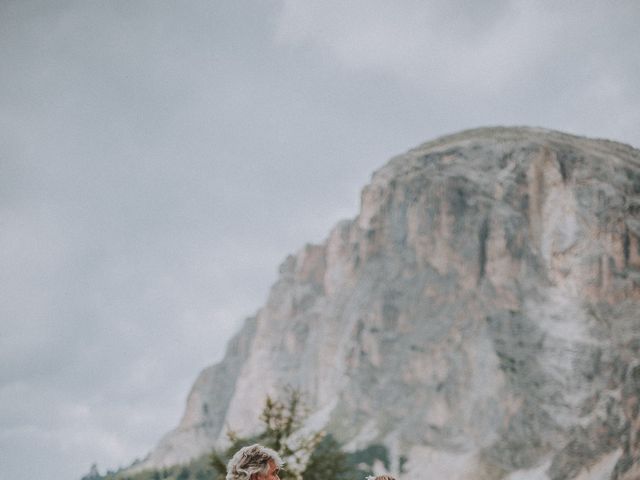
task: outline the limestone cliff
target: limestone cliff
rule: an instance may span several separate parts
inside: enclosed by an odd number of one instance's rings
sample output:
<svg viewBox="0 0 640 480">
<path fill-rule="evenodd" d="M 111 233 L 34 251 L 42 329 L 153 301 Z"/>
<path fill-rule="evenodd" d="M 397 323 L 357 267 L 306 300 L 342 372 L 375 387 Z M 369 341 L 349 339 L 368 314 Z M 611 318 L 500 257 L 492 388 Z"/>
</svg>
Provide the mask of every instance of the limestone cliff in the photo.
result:
<svg viewBox="0 0 640 480">
<path fill-rule="evenodd" d="M 388 447 L 396 474 L 403 456 L 408 459 L 399 478 L 496 479 L 640 479 L 640 152 L 622 144 L 530 128 L 484 128 L 440 138 L 397 157 L 375 173 L 363 191 L 360 215 L 336 226 L 322 245 L 309 245 L 285 260 L 267 301 L 230 344 L 224 361 L 204 370 L 191 391 L 182 423 L 165 437 L 140 467 L 177 463 L 203 452 L 224 438 L 226 425 L 245 433 L 253 430 L 265 395 L 285 385 L 298 386 L 308 394 L 315 413 L 310 421 L 325 427 L 354 450 L 374 442 Z"/>
</svg>

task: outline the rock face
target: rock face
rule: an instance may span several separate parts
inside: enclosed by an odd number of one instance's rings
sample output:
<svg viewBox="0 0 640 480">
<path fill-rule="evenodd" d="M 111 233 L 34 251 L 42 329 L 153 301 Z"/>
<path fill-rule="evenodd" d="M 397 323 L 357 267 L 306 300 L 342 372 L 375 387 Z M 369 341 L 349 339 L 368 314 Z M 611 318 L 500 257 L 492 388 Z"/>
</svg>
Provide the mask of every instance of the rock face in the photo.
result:
<svg viewBox="0 0 640 480">
<path fill-rule="evenodd" d="M 640 479 L 640 152 L 622 144 L 530 128 L 486 128 L 440 138 L 397 157 L 375 173 L 363 191 L 361 211 L 355 219 L 337 224 L 323 245 L 308 245 L 283 263 L 266 305 L 249 321 L 230 344 L 224 361 L 204 370 L 191 391 L 183 419 L 138 468 L 178 463 L 205 451 L 224 440 L 227 425 L 243 433 L 254 430 L 265 395 L 289 384 L 305 390 L 315 412 L 309 421 L 326 428 L 353 450 L 378 442 L 388 447 L 392 470 L 401 478 L 494 479 L 617 479 Z"/>
</svg>

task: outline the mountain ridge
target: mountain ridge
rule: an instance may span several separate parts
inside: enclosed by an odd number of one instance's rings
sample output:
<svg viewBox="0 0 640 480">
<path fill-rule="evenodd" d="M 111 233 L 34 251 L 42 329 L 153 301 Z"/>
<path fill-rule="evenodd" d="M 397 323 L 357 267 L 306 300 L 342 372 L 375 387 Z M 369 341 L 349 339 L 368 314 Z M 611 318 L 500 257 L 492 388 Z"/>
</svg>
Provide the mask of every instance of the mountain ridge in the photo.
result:
<svg viewBox="0 0 640 480">
<path fill-rule="evenodd" d="M 559 479 L 634 478 L 639 456 L 640 332 L 640 152 L 627 145 L 531 127 L 484 127 L 441 137 L 409 150 L 375 171 L 362 192 L 360 213 L 353 219 L 339 222 L 321 245 L 308 244 L 284 261 L 266 303 L 230 342 L 223 361 L 204 370 L 192 388 L 182 420 L 135 469 L 181 463 L 224 442 L 225 427 L 251 433 L 265 395 L 288 383 L 307 391 L 315 413 L 311 420 L 354 449 L 379 441 L 389 448 L 393 472 L 406 479 L 425 468 L 447 478 Z M 399 472 L 400 457 L 407 457 L 406 472 Z"/>
</svg>

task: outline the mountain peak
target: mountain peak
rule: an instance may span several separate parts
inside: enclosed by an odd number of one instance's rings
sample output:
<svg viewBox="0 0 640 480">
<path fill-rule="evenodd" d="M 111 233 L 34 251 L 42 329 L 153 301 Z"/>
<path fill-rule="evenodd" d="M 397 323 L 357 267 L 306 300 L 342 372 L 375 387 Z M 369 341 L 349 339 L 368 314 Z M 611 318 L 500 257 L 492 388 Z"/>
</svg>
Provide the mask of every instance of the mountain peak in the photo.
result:
<svg viewBox="0 0 640 480">
<path fill-rule="evenodd" d="M 495 127 L 470 130 L 432 140 L 394 158 L 373 174 L 370 184 L 363 189 L 361 210 L 355 219 L 337 224 L 322 245 L 308 245 L 285 260 L 266 303 L 230 343 L 224 361 L 203 371 L 191 392 L 183 420 L 136 469 L 180 463 L 222 443 L 227 426 L 243 433 L 253 432 L 264 397 L 289 384 L 307 392 L 318 422 L 354 450 L 378 443 L 387 447 L 394 473 L 406 479 L 428 467 L 433 476 L 451 478 L 590 478 L 591 470 L 630 480 L 640 451 L 634 437 L 638 422 L 640 351 L 640 152 L 622 144 L 529 127 Z M 400 472 L 400 457 L 409 459 Z"/>
</svg>

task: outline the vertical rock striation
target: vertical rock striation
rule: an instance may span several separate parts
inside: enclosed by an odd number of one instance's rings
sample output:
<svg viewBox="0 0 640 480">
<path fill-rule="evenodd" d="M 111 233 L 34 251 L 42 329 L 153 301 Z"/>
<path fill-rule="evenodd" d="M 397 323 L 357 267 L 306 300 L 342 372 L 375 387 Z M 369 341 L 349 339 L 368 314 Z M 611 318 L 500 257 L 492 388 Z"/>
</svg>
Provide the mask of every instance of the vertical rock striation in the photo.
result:
<svg viewBox="0 0 640 480">
<path fill-rule="evenodd" d="M 315 412 L 310 421 L 323 426 L 354 450 L 378 442 L 388 447 L 395 471 L 401 456 L 408 458 L 400 478 L 424 477 L 458 479 L 637 479 L 640 470 L 640 152 L 624 145 L 532 128 L 483 128 L 441 138 L 396 157 L 375 173 L 363 191 L 360 215 L 336 225 L 323 245 L 309 245 L 285 260 L 267 302 L 232 341 L 222 363 L 204 370 L 191 392 L 183 420 L 137 468 L 179 463 L 224 441 L 225 425 L 245 433 L 254 430 L 264 396 L 287 384 L 307 391 Z"/>
</svg>

